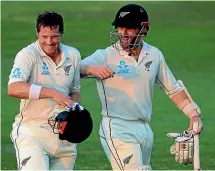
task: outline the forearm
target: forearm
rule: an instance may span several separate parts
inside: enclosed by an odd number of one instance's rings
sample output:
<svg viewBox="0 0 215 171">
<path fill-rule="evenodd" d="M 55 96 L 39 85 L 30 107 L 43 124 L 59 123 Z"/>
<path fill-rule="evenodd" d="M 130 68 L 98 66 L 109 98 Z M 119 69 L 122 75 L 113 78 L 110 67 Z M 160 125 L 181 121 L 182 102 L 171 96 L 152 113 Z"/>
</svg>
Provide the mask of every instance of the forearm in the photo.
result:
<svg viewBox="0 0 215 171">
<path fill-rule="evenodd" d="M 171 97 L 171 100 L 175 103 L 177 107 L 185 113 L 185 115 L 186 115 L 190 118 L 194 117 L 195 116 L 200 116 L 200 110 L 196 103 L 193 101 L 188 92 L 185 91 L 187 90 L 184 90 L 177 92 L 175 95 Z"/>
<path fill-rule="evenodd" d="M 8 95 L 16 98 L 23 99 L 29 99 L 29 95 L 31 86 L 31 84 L 24 82 L 15 82 L 8 85 Z M 41 89 L 39 98 L 41 99 L 46 98 L 52 98 L 55 90 L 54 89 L 42 87 Z"/>
<path fill-rule="evenodd" d="M 8 95 L 16 98 L 24 99 L 28 99 L 29 97 L 29 93 L 31 84 L 29 84 L 25 82 L 15 82 L 8 85 Z"/>
<path fill-rule="evenodd" d="M 187 100 L 188 104 L 190 101 L 188 97 L 184 91 L 181 91 L 177 93 L 172 97 L 171 96 L 171 100 L 178 106 L 185 100 Z"/>
<path fill-rule="evenodd" d="M 81 77 L 84 77 L 92 74 L 91 70 L 92 68 L 92 66 L 81 65 L 80 71 Z"/>
<path fill-rule="evenodd" d="M 75 93 L 70 93 L 69 96 L 71 97 L 72 101 L 77 103 L 80 104 L 81 102 L 81 97 L 79 92 L 73 92 Z"/>
</svg>

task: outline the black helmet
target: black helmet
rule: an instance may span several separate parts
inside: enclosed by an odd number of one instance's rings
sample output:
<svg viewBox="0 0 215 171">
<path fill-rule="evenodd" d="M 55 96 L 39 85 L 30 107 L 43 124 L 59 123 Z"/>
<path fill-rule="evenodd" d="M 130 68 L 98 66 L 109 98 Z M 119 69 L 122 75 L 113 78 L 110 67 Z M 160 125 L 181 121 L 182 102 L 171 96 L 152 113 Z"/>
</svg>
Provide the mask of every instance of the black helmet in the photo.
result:
<svg viewBox="0 0 215 171">
<path fill-rule="evenodd" d="M 54 116 L 48 119 L 49 123 L 52 128 L 54 133 L 57 134 L 59 134 L 59 139 L 62 140 L 66 140 L 72 143 L 80 143 L 86 140 L 90 135 L 92 131 L 93 127 L 93 123 L 90 112 L 79 105 L 77 105 L 73 108 L 71 108 L 61 112 L 56 117 Z"/>
<path fill-rule="evenodd" d="M 133 28 L 137 28 L 141 29 L 143 25 L 148 25 L 148 15 L 145 9 L 142 7 L 138 5 L 134 4 L 129 4 L 120 8 L 117 13 L 113 22 L 112 23 L 113 27 L 114 25 L 116 29 L 118 27 Z"/>
<path fill-rule="evenodd" d="M 113 47 L 114 47 L 118 50 L 124 50 L 118 45 L 126 45 L 130 51 L 134 48 L 141 46 L 143 37 L 145 37 L 146 36 L 149 29 L 149 26 L 148 15 L 145 9 L 142 7 L 138 5 L 134 4 L 129 4 L 120 8 L 117 13 L 113 22 L 112 23 L 113 28 L 111 32 L 110 33 L 110 41 Z M 117 28 L 120 27 L 121 27 L 129 29 L 139 29 L 139 33 L 136 35 L 126 35 L 118 34 Z M 121 37 L 124 36 L 131 38 L 132 40 L 131 42 L 123 43 L 121 42 L 120 37 Z"/>
</svg>

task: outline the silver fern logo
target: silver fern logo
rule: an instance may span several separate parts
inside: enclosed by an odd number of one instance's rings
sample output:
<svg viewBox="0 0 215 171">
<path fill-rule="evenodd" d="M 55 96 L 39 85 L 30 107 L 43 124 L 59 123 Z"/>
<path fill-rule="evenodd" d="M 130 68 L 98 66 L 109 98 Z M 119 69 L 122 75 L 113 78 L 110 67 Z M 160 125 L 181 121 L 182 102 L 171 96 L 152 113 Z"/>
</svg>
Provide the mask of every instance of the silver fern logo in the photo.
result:
<svg viewBox="0 0 215 171">
<path fill-rule="evenodd" d="M 120 12 L 119 18 L 122 18 L 131 12 Z"/>
<path fill-rule="evenodd" d="M 151 68 L 152 61 L 148 61 L 150 62 L 147 62 L 143 65 L 145 65 L 145 69 L 146 71 L 150 71 L 150 66 Z"/>
<path fill-rule="evenodd" d="M 124 159 L 123 160 L 124 165 L 127 164 L 129 164 L 130 161 L 133 156 L 133 154 L 129 156 Z"/>
<path fill-rule="evenodd" d="M 25 166 L 28 161 L 31 157 L 31 156 L 28 157 L 22 160 L 21 164 L 23 165 L 21 166 Z"/>
<path fill-rule="evenodd" d="M 68 76 L 71 68 L 72 66 L 73 65 L 69 65 L 64 67 L 65 75 L 67 75 Z"/>
</svg>

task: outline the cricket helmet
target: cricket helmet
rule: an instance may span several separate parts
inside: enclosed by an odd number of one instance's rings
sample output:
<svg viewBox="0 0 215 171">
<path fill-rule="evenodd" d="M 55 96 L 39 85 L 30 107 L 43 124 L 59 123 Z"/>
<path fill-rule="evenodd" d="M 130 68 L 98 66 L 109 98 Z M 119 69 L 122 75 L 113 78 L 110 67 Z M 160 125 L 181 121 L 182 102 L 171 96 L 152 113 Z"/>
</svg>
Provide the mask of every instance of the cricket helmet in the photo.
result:
<svg viewBox="0 0 215 171">
<path fill-rule="evenodd" d="M 51 126 L 55 134 L 59 134 L 59 139 L 62 140 L 66 140 L 72 143 L 80 143 L 86 140 L 90 135 L 92 131 L 93 127 L 93 123 L 90 112 L 86 109 L 85 109 L 81 106 L 77 105 L 73 108 L 71 108 L 65 111 L 61 112 L 55 117 L 54 122 L 52 117 L 49 119 L 49 123 Z"/>
<path fill-rule="evenodd" d="M 138 5 L 134 4 L 129 4 L 120 8 L 117 13 L 113 22 L 112 21 L 112 26 L 117 27 L 133 28 L 137 28 L 141 29 L 143 25 L 148 25 L 148 15 L 145 9 L 142 7 Z"/>
<path fill-rule="evenodd" d="M 120 8 L 116 14 L 115 18 L 112 23 L 113 29 L 110 34 L 110 36 L 111 44 L 113 45 L 118 41 L 116 38 L 116 37 L 123 36 L 130 36 L 128 35 L 119 35 L 117 31 L 117 28 L 120 27 L 131 29 L 139 29 L 139 33 L 136 35 L 134 35 L 132 40 L 129 44 L 129 48 L 131 49 L 139 45 L 142 40 L 142 38 L 146 36 L 149 29 L 149 22 L 148 15 L 146 11 L 142 6 L 134 4 L 129 4 Z"/>
</svg>

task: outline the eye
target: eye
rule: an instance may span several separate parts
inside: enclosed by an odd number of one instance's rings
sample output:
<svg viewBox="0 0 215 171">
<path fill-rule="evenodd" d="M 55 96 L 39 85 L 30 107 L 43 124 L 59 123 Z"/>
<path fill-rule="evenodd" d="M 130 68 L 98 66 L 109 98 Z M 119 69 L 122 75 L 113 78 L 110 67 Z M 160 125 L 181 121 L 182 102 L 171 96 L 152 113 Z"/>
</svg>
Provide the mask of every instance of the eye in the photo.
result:
<svg viewBox="0 0 215 171">
<path fill-rule="evenodd" d="M 52 36 L 52 39 L 59 39 L 59 36 Z"/>
<path fill-rule="evenodd" d="M 134 33 L 135 31 L 135 29 L 129 29 L 128 32 L 130 33 Z"/>
</svg>

